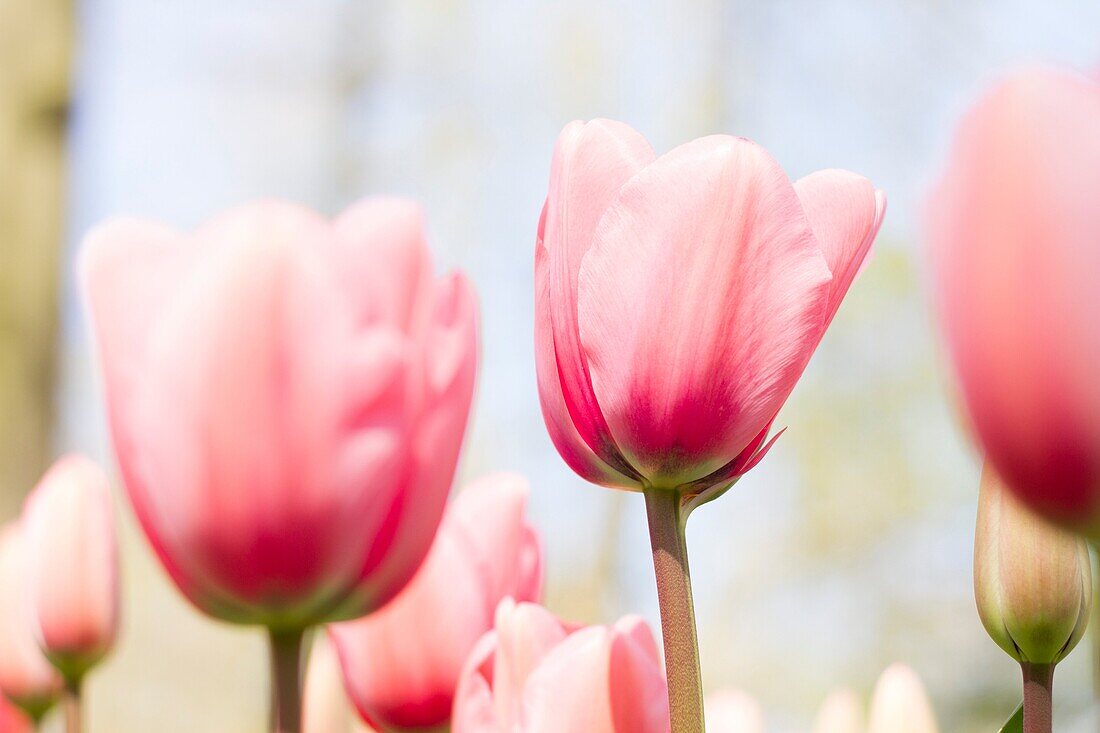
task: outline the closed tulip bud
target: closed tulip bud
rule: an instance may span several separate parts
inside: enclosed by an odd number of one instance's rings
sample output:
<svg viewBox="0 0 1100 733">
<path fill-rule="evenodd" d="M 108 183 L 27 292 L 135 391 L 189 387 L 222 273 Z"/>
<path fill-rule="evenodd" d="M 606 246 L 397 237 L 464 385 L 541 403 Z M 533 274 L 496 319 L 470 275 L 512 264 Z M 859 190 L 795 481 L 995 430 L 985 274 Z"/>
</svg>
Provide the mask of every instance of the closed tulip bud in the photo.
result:
<svg viewBox="0 0 1100 733">
<path fill-rule="evenodd" d="M 452 733 L 562 733 L 581 730 L 587 733 L 669 733 L 669 716 L 664 676 L 653 637 L 643 620 L 627 616 L 611 626 L 571 627 L 538 605 L 503 600 L 497 610 L 494 629 L 481 638 L 470 655 L 459 681 L 452 725 Z"/>
<path fill-rule="evenodd" d="M 72 455 L 61 459 L 49 470 L 27 499 L 22 519 L 26 538 L 32 620 L 41 649 L 69 681 L 76 682 L 107 653 L 114 642 L 117 630 L 119 598 L 117 547 L 108 479 L 99 466 L 84 457 Z"/>
<path fill-rule="evenodd" d="M 709 696 L 706 701 L 706 729 L 708 733 L 766 733 L 766 726 L 764 712 L 759 703 L 751 696 L 741 690 L 725 690 Z"/>
<path fill-rule="evenodd" d="M 535 261 L 536 356 L 540 398 L 548 432 L 564 460 L 582 477 L 597 484 L 635 490 L 656 487 L 695 493 L 726 487 L 762 457 L 770 424 L 795 385 L 869 251 L 884 215 L 885 197 L 865 178 L 842 170 L 819 171 L 793 183 L 766 150 L 744 139 L 719 134 L 691 141 L 657 158 L 645 137 L 621 122 L 597 120 L 568 124 L 559 137 L 551 166 L 549 190 L 538 228 Z"/>
<path fill-rule="evenodd" d="M 830 694 L 823 703 L 816 717 L 813 729 L 814 733 L 863 733 L 865 726 L 863 707 L 858 697 L 851 690 L 838 690 Z"/>
<path fill-rule="evenodd" d="M 231 622 L 261 624 L 288 635 L 317 623 L 355 618 L 378 609 L 398 593 L 422 562 L 443 512 L 468 417 L 477 358 L 476 307 L 473 291 L 463 276 L 434 277 L 418 206 L 403 200 L 373 199 L 357 204 L 331 222 L 304 208 L 273 201 L 237 207 L 187 235 L 148 221 L 114 220 L 92 231 L 85 244 L 83 273 L 104 379 L 110 427 L 127 494 L 144 531 L 176 585 L 201 611 Z"/>
<path fill-rule="evenodd" d="M 1100 208 L 1096 202 L 1100 183 L 1100 85 L 1096 77 L 1052 68 L 1031 68 L 1011 75 L 981 97 L 960 122 L 945 170 L 928 203 L 928 235 L 940 317 L 971 426 L 985 456 L 1007 484 L 1029 507 L 1051 520 L 1100 540 L 1100 384 L 1095 375 L 1100 359 L 1100 333 L 1096 315 L 1100 307 Z"/>
<path fill-rule="evenodd" d="M 939 729 L 928 696 L 920 679 L 913 670 L 903 664 L 894 664 L 884 671 L 877 682 L 872 698 L 868 733 L 938 733 Z"/>
<path fill-rule="evenodd" d="M 35 640 L 27 602 L 28 573 L 24 532 L 18 523 L 9 523 L 0 532 L 0 691 L 13 703 L 35 720 L 40 719 L 56 702 L 63 690 L 63 679 L 46 658 Z"/>
<path fill-rule="evenodd" d="M 493 611 L 505 597 L 534 602 L 541 600 L 542 576 L 540 544 L 536 532 L 523 518 L 529 490 L 525 478 L 499 473 L 474 482 L 461 491 L 448 507 L 428 556 L 409 585 L 385 608 L 360 620 L 329 626 L 330 634 L 340 654 L 347 690 L 361 716 L 382 730 L 425 730 L 444 725 L 449 719 L 460 674 L 472 648 L 494 625 Z M 447 623 L 439 623 L 440 609 L 446 609 Z"/>
<path fill-rule="evenodd" d="M 1005 652 L 1022 663 L 1045 665 L 1056 664 L 1073 649 L 1085 631 L 1091 602 L 1091 568 L 1086 544 L 1081 538 L 1052 525 L 1031 511 L 1007 489 L 991 465 L 987 464 L 983 471 L 980 488 L 974 562 L 975 593 L 979 615 L 988 633 Z"/>
<path fill-rule="evenodd" d="M 345 693 L 338 657 L 335 649 L 324 635 L 318 635 L 313 644 L 304 687 L 302 733 L 352 733 L 353 714 L 350 702 Z"/>
</svg>

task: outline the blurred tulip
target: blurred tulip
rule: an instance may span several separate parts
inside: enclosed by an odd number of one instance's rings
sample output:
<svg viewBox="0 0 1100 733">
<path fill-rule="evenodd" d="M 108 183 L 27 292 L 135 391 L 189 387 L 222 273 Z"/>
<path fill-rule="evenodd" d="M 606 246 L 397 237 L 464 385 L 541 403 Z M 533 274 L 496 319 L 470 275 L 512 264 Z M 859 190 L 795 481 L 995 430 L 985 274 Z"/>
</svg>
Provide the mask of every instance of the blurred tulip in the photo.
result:
<svg viewBox="0 0 1100 733">
<path fill-rule="evenodd" d="M 83 278 L 98 345 L 115 448 L 129 498 L 148 538 L 176 584 L 198 608 L 218 618 L 294 631 L 319 622 L 355 618 L 383 606 L 411 578 L 426 553 L 443 510 L 469 412 L 476 364 L 476 308 L 471 287 L 462 275 L 433 278 L 419 207 L 401 200 L 369 199 L 350 208 L 331 223 L 303 208 L 279 202 L 254 203 L 229 211 L 188 235 L 148 221 L 114 220 L 91 232 L 84 247 Z"/>
<path fill-rule="evenodd" d="M 447 509 L 429 554 L 412 581 L 389 605 L 364 619 L 328 627 L 339 651 L 347 689 L 362 717 L 384 730 L 434 729 L 450 719 L 455 689 L 464 663 L 478 640 L 494 627 L 493 611 L 504 597 L 535 602 L 541 600 L 542 573 L 540 543 L 534 529 L 523 518 L 529 488 L 525 479 L 517 475 L 498 474 L 475 481 L 457 495 Z M 439 622 L 441 609 L 446 609 L 446 623 Z"/>
<path fill-rule="evenodd" d="M 868 733 L 939 733 L 935 716 L 923 685 L 914 671 L 903 664 L 894 664 L 884 671 L 877 682 L 872 699 Z"/>
<path fill-rule="evenodd" d="M 461 676 L 455 700 L 452 733 L 669 733 L 669 717 L 664 679 L 654 639 L 643 620 L 627 616 L 611 626 L 594 626 L 576 629 L 566 625 L 540 606 L 503 600 L 497 609 L 494 630 L 483 636 L 474 649 Z"/>
<path fill-rule="evenodd" d="M 1051 519 L 1100 538 L 1100 382 L 1095 376 L 1100 360 L 1100 333 L 1095 316 L 1100 306 L 1100 246 L 1100 208 L 1095 204 L 1100 184 L 1100 85 L 1092 78 L 1064 71 L 1038 68 L 1019 72 L 993 88 L 966 114 L 958 128 L 947 167 L 928 204 L 928 228 L 940 315 L 970 421 L 987 458 L 1011 489 L 1031 507 Z"/>
<path fill-rule="evenodd" d="M 40 646 L 50 660 L 74 686 L 108 651 L 116 638 L 119 598 L 117 548 L 108 479 L 100 467 L 85 457 L 70 455 L 59 460 L 45 475 L 30 495 L 24 507 L 23 524 L 26 541 L 31 617 Z"/>
<path fill-rule="evenodd" d="M 658 158 L 644 137 L 623 123 L 597 120 L 571 123 L 560 134 L 552 163 L 548 195 L 539 224 L 536 251 L 536 349 L 540 397 L 547 428 L 562 457 L 581 477 L 598 484 L 636 490 L 652 486 L 695 492 L 727 485 L 759 461 L 771 422 L 796 383 L 869 251 L 884 215 L 885 199 L 865 178 L 841 170 L 818 171 L 793 184 L 767 151 L 748 140 L 718 134 L 689 142 Z"/>
<path fill-rule="evenodd" d="M 814 733 L 863 733 L 865 726 L 863 707 L 858 697 L 849 690 L 838 690 L 831 693 L 825 700 L 817 714 L 813 729 Z"/>
<path fill-rule="evenodd" d="M 0 694 L 0 733 L 31 733 L 34 729 L 34 723 L 25 713 L 8 701 L 6 697 Z"/>
<path fill-rule="evenodd" d="M 335 648 L 324 635 L 318 635 L 314 640 L 304 687 L 302 733 L 352 733 L 353 714 L 350 702 L 345 693 L 339 660 Z"/>
<path fill-rule="evenodd" d="M 766 733 L 766 727 L 764 711 L 756 700 L 744 692 L 737 690 L 727 690 L 708 696 L 706 703 L 706 733 Z"/>
<path fill-rule="evenodd" d="M 24 532 L 17 522 L 12 522 L 0 529 L 0 689 L 7 698 L 36 721 L 55 704 L 63 689 L 63 680 L 46 658 L 36 643 L 27 605 L 27 562 Z"/>
<path fill-rule="evenodd" d="M 974 566 L 975 593 L 979 615 L 988 633 L 1005 652 L 1020 662 L 1053 665 L 1066 656 L 1083 636 L 1088 621 L 1091 602 L 1091 567 L 1087 546 L 1082 539 L 1049 523 L 1029 510 L 1007 490 L 989 464 L 983 470 L 979 499 Z"/>
</svg>

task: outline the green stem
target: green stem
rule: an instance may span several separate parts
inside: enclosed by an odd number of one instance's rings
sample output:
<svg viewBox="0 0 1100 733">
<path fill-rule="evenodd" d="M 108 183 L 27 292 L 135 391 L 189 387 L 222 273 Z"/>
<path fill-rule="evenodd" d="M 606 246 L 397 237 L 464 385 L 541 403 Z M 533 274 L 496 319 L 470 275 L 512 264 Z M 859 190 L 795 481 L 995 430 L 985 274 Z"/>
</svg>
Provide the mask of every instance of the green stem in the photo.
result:
<svg viewBox="0 0 1100 733">
<path fill-rule="evenodd" d="M 704 733 L 704 720 L 701 675 L 685 533 L 687 515 L 682 506 L 680 494 L 673 490 L 647 488 L 644 492 L 660 609 L 671 722 L 671 733 Z"/>
<path fill-rule="evenodd" d="M 304 630 L 282 631 L 269 630 L 270 662 L 273 699 L 271 729 L 273 733 L 300 733 L 302 712 L 302 655 L 304 634 Z"/>
<path fill-rule="evenodd" d="M 1023 683 L 1023 729 L 1024 733 L 1052 733 L 1052 689 L 1054 670 L 1054 664 L 1040 664 L 1022 663 Z"/>
</svg>

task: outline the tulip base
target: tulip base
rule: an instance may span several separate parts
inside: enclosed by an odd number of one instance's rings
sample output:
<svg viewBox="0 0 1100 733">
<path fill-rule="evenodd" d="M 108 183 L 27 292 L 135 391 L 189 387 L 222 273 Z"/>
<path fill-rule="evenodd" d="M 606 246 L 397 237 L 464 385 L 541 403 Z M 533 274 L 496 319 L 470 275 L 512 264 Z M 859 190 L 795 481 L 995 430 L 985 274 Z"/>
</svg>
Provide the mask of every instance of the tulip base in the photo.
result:
<svg viewBox="0 0 1100 733">
<path fill-rule="evenodd" d="M 1023 733 L 1052 733 L 1052 687 L 1054 671 L 1054 664 L 1033 664 L 1025 662 L 1021 664 L 1023 676 Z"/>
<path fill-rule="evenodd" d="M 671 722 L 671 733 L 702 733 L 704 729 L 703 699 L 697 637 L 685 535 L 687 514 L 678 491 L 649 488 L 644 492 L 660 609 Z"/>
<path fill-rule="evenodd" d="M 304 630 L 278 631 L 270 629 L 269 634 L 272 702 L 272 714 L 271 729 L 272 733 L 300 733 L 302 713 L 302 669 Z"/>
</svg>

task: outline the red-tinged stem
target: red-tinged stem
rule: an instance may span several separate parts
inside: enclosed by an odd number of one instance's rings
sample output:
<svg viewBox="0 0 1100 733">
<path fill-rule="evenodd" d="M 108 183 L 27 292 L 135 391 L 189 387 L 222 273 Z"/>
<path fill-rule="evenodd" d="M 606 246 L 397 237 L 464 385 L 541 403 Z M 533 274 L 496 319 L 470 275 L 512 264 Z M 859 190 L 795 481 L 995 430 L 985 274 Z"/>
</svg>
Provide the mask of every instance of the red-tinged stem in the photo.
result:
<svg viewBox="0 0 1100 733">
<path fill-rule="evenodd" d="M 77 679 L 67 681 L 66 686 L 66 696 L 64 702 L 66 729 L 66 733 L 81 733 L 82 729 L 82 686 L 81 681 L 78 677 Z"/>
<path fill-rule="evenodd" d="M 1052 689 L 1054 670 L 1054 665 L 1022 663 L 1023 683 L 1023 733 L 1052 733 Z"/>
<path fill-rule="evenodd" d="M 282 631 L 271 630 L 269 634 L 270 648 L 270 660 L 273 702 L 272 708 L 273 712 L 271 726 L 272 733 L 300 733 L 302 712 L 302 666 L 304 630 Z"/>
<path fill-rule="evenodd" d="M 671 733 L 704 733 L 703 699 L 697 637 L 685 534 L 686 516 L 679 491 L 649 488 L 644 491 L 660 609 L 671 722 Z"/>
</svg>

